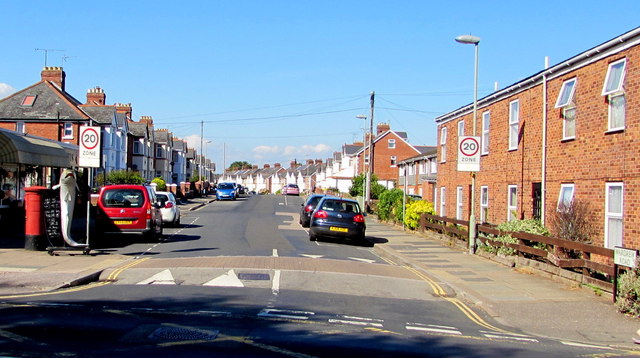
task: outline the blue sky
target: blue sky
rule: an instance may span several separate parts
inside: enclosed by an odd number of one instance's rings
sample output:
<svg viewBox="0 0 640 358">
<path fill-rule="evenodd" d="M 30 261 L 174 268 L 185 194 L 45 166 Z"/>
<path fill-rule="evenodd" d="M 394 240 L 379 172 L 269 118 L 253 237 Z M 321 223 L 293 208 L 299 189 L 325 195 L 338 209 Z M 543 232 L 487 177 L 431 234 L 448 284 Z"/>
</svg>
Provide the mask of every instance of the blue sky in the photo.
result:
<svg viewBox="0 0 640 358">
<path fill-rule="evenodd" d="M 436 145 L 434 118 L 473 101 L 473 46 L 457 44 L 453 39 L 465 33 L 481 37 L 480 52 L 479 89 L 481 97 L 492 92 L 496 81 L 500 89 L 543 69 L 545 55 L 553 65 L 639 26 L 640 2 L 564 1 L 466 1 L 450 2 L 412 1 L 112 1 L 34 1 L 30 2 L 0 1 L 4 32 L 0 62 L 0 98 L 39 81 L 45 53 L 34 49 L 65 50 L 48 52 L 47 66 L 63 66 L 67 76 L 67 91 L 83 103 L 88 89 L 98 85 L 106 91 L 107 103 L 131 103 L 135 120 L 144 115 L 152 116 L 157 128 L 165 128 L 199 146 L 200 126 L 204 121 L 204 139 L 211 142 L 205 149 L 221 170 L 223 163 L 223 146 L 226 142 L 226 165 L 238 159 L 259 165 L 278 162 L 287 165 L 292 160 L 327 159 L 344 144 L 362 138 L 364 122 L 355 115 L 369 113 L 369 92 L 376 91 L 374 121 L 390 123 L 393 130 L 406 131 L 413 145 Z"/>
</svg>

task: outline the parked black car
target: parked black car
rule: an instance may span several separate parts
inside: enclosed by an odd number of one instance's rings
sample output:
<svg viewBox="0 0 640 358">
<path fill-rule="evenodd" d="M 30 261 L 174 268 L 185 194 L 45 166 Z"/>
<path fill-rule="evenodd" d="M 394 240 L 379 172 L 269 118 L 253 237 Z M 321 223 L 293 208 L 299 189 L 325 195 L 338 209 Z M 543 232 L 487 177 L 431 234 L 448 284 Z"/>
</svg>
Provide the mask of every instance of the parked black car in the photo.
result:
<svg viewBox="0 0 640 358">
<path fill-rule="evenodd" d="M 311 216 L 316 206 L 321 199 L 325 195 L 321 194 L 313 194 L 309 196 L 304 204 L 300 204 L 302 205 L 300 212 L 299 222 L 302 227 L 309 227 L 310 221 Z"/>
<path fill-rule="evenodd" d="M 316 241 L 318 237 L 323 237 L 342 238 L 361 241 L 365 242 L 365 233 L 366 227 L 364 214 L 362 211 L 358 202 L 354 200 L 329 196 L 324 196 L 317 205 L 311 217 L 309 229 L 309 237 L 311 241 Z"/>
</svg>

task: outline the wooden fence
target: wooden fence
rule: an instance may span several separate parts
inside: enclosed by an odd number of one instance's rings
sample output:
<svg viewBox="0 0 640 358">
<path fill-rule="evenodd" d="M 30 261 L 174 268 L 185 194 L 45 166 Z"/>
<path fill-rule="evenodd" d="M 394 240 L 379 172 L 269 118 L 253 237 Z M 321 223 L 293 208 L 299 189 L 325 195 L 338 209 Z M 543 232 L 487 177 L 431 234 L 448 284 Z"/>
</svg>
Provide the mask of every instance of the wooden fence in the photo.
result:
<svg viewBox="0 0 640 358">
<path fill-rule="evenodd" d="M 582 282 L 600 287 L 613 293 L 612 279 L 615 274 L 613 262 L 613 250 L 598 246 L 546 236 L 537 235 L 521 232 L 502 232 L 489 225 L 477 225 L 477 240 L 494 247 L 507 247 L 513 249 L 517 256 L 549 264 L 562 269 L 581 274 Z M 469 222 L 435 215 L 423 214 L 420 220 L 420 230 L 428 229 L 437 231 L 450 236 L 455 236 L 462 240 L 468 241 Z M 509 235 L 518 241 L 516 243 L 508 243 L 494 240 L 497 236 Z"/>
</svg>

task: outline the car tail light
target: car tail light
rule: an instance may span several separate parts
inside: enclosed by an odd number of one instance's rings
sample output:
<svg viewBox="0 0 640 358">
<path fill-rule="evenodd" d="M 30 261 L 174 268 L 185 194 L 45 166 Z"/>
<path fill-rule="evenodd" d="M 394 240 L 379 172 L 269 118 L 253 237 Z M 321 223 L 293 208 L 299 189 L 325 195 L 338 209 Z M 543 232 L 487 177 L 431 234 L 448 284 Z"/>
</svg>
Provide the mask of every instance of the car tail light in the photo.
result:
<svg viewBox="0 0 640 358">
<path fill-rule="evenodd" d="M 314 218 L 326 219 L 328 216 L 327 212 L 323 210 L 319 210 L 314 214 Z"/>
<path fill-rule="evenodd" d="M 173 203 L 172 202 L 168 202 L 165 204 L 165 208 L 171 208 L 173 207 Z"/>
<path fill-rule="evenodd" d="M 307 205 L 304 210 L 306 212 L 312 212 L 314 208 L 312 205 Z"/>
<path fill-rule="evenodd" d="M 147 208 L 146 210 L 147 218 L 145 219 L 149 220 L 153 218 L 152 217 L 151 212 L 152 214 L 151 204 L 147 204 Z"/>
<path fill-rule="evenodd" d="M 364 223 L 365 221 L 365 219 L 363 215 L 362 214 L 358 214 L 354 216 L 353 221 L 356 223 Z"/>
</svg>

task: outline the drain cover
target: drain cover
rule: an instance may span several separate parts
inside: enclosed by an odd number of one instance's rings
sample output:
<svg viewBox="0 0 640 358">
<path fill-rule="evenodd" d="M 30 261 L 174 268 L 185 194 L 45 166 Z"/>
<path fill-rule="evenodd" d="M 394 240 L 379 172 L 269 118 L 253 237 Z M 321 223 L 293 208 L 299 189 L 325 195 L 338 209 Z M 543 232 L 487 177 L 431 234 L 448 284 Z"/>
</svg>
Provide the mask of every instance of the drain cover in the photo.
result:
<svg viewBox="0 0 640 358">
<path fill-rule="evenodd" d="M 219 332 L 220 331 L 208 331 L 192 329 L 177 327 L 159 327 L 148 336 L 149 339 L 158 340 L 182 341 L 193 340 L 215 340 Z"/>
<path fill-rule="evenodd" d="M 269 274 L 261 273 L 240 273 L 237 275 L 240 280 L 270 280 L 270 278 Z"/>
</svg>

